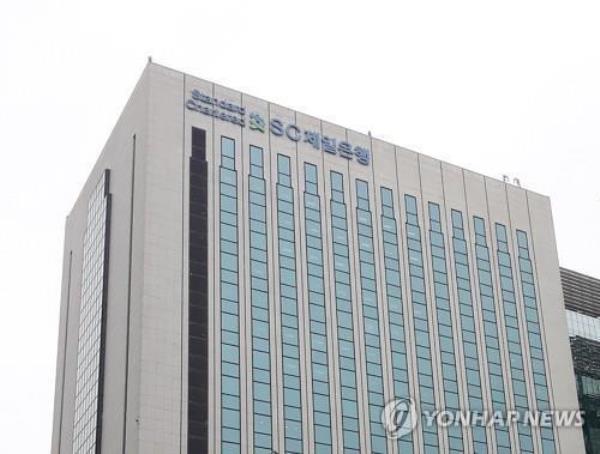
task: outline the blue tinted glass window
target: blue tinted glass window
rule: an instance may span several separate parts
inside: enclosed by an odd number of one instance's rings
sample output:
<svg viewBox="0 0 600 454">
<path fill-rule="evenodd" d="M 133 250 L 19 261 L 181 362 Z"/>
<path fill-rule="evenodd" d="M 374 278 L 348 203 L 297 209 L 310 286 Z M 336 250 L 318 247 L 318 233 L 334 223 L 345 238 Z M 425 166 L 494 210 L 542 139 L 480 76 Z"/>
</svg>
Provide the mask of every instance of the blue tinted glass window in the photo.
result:
<svg viewBox="0 0 600 454">
<path fill-rule="evenodd" d="M 462 338 L 466 380 L 468 405 L 471 410 L 482 412 L 484 408 L 480 374 L 479 349 L 475 332 L 475 317 L 472 301 L 473 297 L 470 280 L 468 247 L 465 238 L 465 231 L 462 212 L 453 209 L 451 213 L 452 231 L 452 243 L 453 255 L 457 277 L 456 286 L 457 290 Z M 476 452 L 485 451 L 487 446 L 486 429 L 480 426 L 475 426 L 471 429 L 473 433 L 473 447 Z"/>
<path fill-rule="evenodd" d="M 366 390 L 368 399 L 371 453 L 387 453 L 386 439 L 381 427 L 380 411 L 384 407 L 385 403 L 383 384 L 382 353 L 380 349 L 380 333 L 382 328 L 379 324 L 377 290 L 375 270 L 372 214 L 370 210 L 369 191 L 368 183 L 361 180 L 356 180 L 356 198 L 357 202 L 356 215 L 359 250 L 361 298 L 364 312 L 363 323 L 365 334 L 365 345 L 367 368 L 367 375 Z"/>
<path fill-rule="evenodd" d="M 284 449 L 286 453 L 302 453 L 302 419 L 300 377 L 300 368 L 298 310 L 296 279 L 294 205 L 294 192 L 291 183 L 291 158 L 278 153 L 277 160 L 277 209 L 279 260 L 279 273 L 281 316 L 281 350 L 283 357 L 283 381 Z"/>
<path fill-rule="evenodd" d="M 304 198 L 305 224 L 305 237 L 307 245 L 307 251 L 306 255 L 308 274 L 307 286 L 309 290 L 308 297 L 310 328 L 310 358 L 312 369 L 312 389 L 314 445 L 312 451 L 316 453 L 332 453 L 331 417 L 329 404 L 330 394 L 327 337 L 327 321 L 324 293 L 324 279 L 323 248 L 321 226 L 321 209 L 320 196 L 318 190 L 318 178 L 317 167 L 311 164 L 305 163 L 304 168 L 305 187 Z"/>
<path fill-rule="evenodd" d="M 221 317 L 221 432 L 222 444 L 230 453 L 240 453 L 240 372 L 239 329 L 238 264 L 237 174 L 235 167 L 235 140 L 221 136 L 220 197 L 220 245 Z"/>
<path fill-rule="evenodd" d="M 272 423 L 270 411 L 271 393 L 270 325 L 269 286 L 268 263 L 267 264 L 268 248 L 266 204 L 266 182 L 264 178 L 264 152 L 262 148 L 250 145 L 250 174 L 248 178 L 248 207 L 251 221 L 249 225 L 251 313 L 252 323 L 251 335 L 252 355 L 252 372 L 254 419 L 254 452 L 268 451 L 272 449 L 271 427 Z"/>
<path fill-rule="evenodd" d="M 507 332 L 514 341 L 507 338 L 512 380 L 512 385 L 515 401 L 515 409 L 519 411 L 529 411 L 525 378 L 523 374 L 517 373 L 523 370 L 523 358 L 518 323 L 516 299 L 513 277 L 512 261 L 508 241 L 507 228 L 503 225 L 496 222 L 495 227 L 497 242 L 497 262 L 499 267 L 500 277 L 501 298 L 504 309 L 504 320 L 507 327 Z M 524 453 L 533 453 L 532 438 L 532 432 L 530 427 L 523 423 L 518 423 L 517 428 L 520 450 Z"/>
<path fill-rule="evenodd" d="M 434 305 L 436 310 L 438 327 L 440 335 L 438 339 L 440 351 L 444 353 L 441 358 L 441 363 L 446 410 L 457 411 L 459 406 L 457 390 L 458 390 L 458 379 L 456 369 L 456 363 L 451 306 L 449 296 L 449 284 L 445 253 L 445 242 L 442 227 L 441 210 L 438 204 L 429 202 L 428 207 L 430 226 L 429 236 L 432 256 L 431 260 L 434 277 Z M 463 452 L 462 428 L 458 425 L 453 425 L 447 429 L 450 448 L 450 452 L 458 454 Z"/>
<path fill-rule="evenodd" d="M 338 343 L 340 366 L 339 376 L 342 393 L 342 420 L 343 448 L 345 452 L 359 453 L 360 445 L 358 426 L 352 423 L 358 420 L 356 377 L 357 373 L 354 354 L 353 313 L 348 271 L 350 270 L 347 225 L 347 210 L 343 188 L 343 176 L 339 172 L 330 171 L 331 193 L 331 213 L 332 235 L 334 243 L 334 251 L 335 299 L 336 312 L 338 320 Z"/>
<path fill-rule="evenodd" d="M 409 397 L 409 376 L 407 366 L 406 341 L 405 325 L 401 286 L 399 242 L 397 231 L 397 224 L 394 206 L 394 196 L 391 189 L 383 187 L 379 190 L 381 195 L 382 219 L 381 227 L 384 241 L 383 251 L 385 264 L 385 278 L 386 284 L 385 293 L 387 297 L 387 307 L 389 318 L 390 347 L 392 359 L 392 373 L 394 385 L 393 394 L 396 399 L 404 399 Z M 413 446 L 412 436 L 410 434 L 398 439 L 397 443 L 399 452 L 412 452 Z"/>
<path fill-rule="evenodd" d="M 433 381 L 433 374 L 430 347 L 430 335 L 427 322 L 428 318 L 428 312 L 425 294 L 425 286 L 423 262 L 423 247 L 421 241 L 421 233 L 417 200 L 414 196 L 406 194 L 404 198 L 406 214 L 406 236 L 409 260 L 410 296 L 412 301 L 413 317 L 417 320 L 424 320 L 419 329 L 415 323 L 414 337 L 416 341 L 420 342 L 421 346 L 417 346 L 417 373 L 419 382 L 420 404 L 422 411 L 434 411 L 436 406 L 432 387 Z M 420 426 L 423 435 L 425 452 L 437 451 L 439 447 L 437 425 L 427 425 L 423 415 Z"/>
<path fill-rule="evenodd" d="M 538 367 L 532 367 L 533 378 L 535 385 L 535 392 L 536 406 L 539 411 L 547 411 L 551 410 L 548 394 L 546 373 L 543 365 L 545 361 L 544 348 L 540 335 L 541 329 L 539 322 L 537 298 L 535 288 L 535 280 L 529 247 L 528 235 L 525 231 L 517 230 L 517 238 L 519 273 L 525 309 L 527 337 L 529 343 L 530 361 L 532 365 L 537 361 Z M 553 427 L 549 427 L 540 431 L 542 445 L 544 454 L 551 454 L 556 452 Z"/>
<path fill-rule="evenodd" d="M 491 268 L 490 254 L 487 241 L 487 230 L 483 218 L 474 217 L 473 223 L 475 232 L 476 254 L 475 258 L 476 263 L 482 316 L 484 320 L 484 329 L 485 351 L 490 372 L 489 383 L 493 411 L 505 410 L 507 406 L 504 394 L 504 380 L 502 376 L 503 362 L 498 341 L 498 332 L 492 276 L 490 272 Z M 499 452 L 510 452 L 511 445 L 508 428 L 504 427 L 495 427 L 497 448 Z M 500 375 L 494 378 L 493 371 L 498 371 Z"/>
</svg>

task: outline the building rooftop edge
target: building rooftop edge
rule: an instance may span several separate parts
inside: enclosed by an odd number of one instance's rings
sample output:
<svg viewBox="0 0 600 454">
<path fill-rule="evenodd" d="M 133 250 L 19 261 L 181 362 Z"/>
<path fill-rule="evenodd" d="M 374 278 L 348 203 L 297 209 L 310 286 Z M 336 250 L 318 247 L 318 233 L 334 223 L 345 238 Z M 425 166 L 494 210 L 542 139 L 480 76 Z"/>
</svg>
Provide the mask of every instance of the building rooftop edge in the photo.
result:
<svg viewBox="0 0 600 454">
<path fill-rule="evenodd" d="M 320 118 L 297 109 L 253 95 L 241 90 L 221 84 L 220 83 L 197 76 L 154 61 L 150 58 L 146 66 L 156 66 L 186 76 L 192 77 L 213 85 L 245 94 L 268 104 L 283 108 L 317 120 L 324 121 L 334 126 L 339 127 L 351 132 L 362 135 L 371 137 L 371 140 L 375 140 L 384 144 L 413 153 L 430 158 L 445 164 L 462 169 L 464 171 L 492 180 L 499 182 L 507 186 L 549 199 L 549 196 L 534 190 L 506 182 L 496 177 L 490 176 L 474 170 L 466 168 L 442 159 L 437 158 L 428 154 L 413 150 L 408 148 L 371 135 L 370 133 L 364 133 L 328 120 Z"/>
<path fill-rule="evenodd" d="M 590 275 L 561 266 L 560 268 L 561 272 L 563 272 L 574 275 L 577 277 L 594 282 L 595 284 L 600 285 L 600 278 L 595 277 Z"/>
</svg>

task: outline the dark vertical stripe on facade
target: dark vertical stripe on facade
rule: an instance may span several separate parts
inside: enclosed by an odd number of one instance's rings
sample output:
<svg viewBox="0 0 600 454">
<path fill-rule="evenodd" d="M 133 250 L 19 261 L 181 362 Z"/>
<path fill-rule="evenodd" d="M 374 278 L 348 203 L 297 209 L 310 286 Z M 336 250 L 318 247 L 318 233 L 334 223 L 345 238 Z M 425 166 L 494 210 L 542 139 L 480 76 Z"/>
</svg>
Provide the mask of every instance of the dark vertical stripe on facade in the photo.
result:
<svg viewBox="0 0 600 454">
<path fill-rule="evenodd" d="M 59 417 L 58 440 L 58 453 L 61 453 L 63 417 L 65 394 L 65 383 L 66 371 L 67 353 L 68 337 L 69 325 L 69 315 L 71 295 L 72 265 L 73 253 L 71 249 L 69 252 L 69 262 L 67 286 L 66 297 L 66 312 L 64 329 L 65 337 L 63 348 L 63 357 L 61 389 L 60 391 L 61 397 Z"/>
<path fill-rule="evenodd" d="M 106 336 L 107 316 L 108 294 L 109 262 L 112 198 L 110 192 L 110 170 L 106 168 L 105 175 L 104 192 L 106 199 L 104 250 L 102 305 L 101 333 L 100 338 L 100 350 L 98 380 L 98 396 L 96 440 L 96 454 L 100 454 L 102 445 L 102 430 L 103 408 L 104 384 L 104 370 L 106 353 L 105 349 L 106 345 Z"/>
<path fill-rule="evenodd" d="M 202 454 L 208 452 L 208 265 L 208 195 L 208 167 L 206 159 L 206 131 L 192 127 L 192 155 L 190 159 L 189 228 L 189 321 L 188 386 L 188 454 Z"/>
<path fill-rule="evenodd" d="M 90 194 L 88 202 L 88 213 L 83 243 L 83 258 L 81 282 L 81 302 L 79 310 L 79 330 L 74 411 L 78 417 L 73 420 L 73 453 L 100 453 L 101 447 L 103 402 L 108 290 L 109 258 L 111 211 L 111 199 L 109 187 L 110 170 L 106 170 Z"/>
</svg>

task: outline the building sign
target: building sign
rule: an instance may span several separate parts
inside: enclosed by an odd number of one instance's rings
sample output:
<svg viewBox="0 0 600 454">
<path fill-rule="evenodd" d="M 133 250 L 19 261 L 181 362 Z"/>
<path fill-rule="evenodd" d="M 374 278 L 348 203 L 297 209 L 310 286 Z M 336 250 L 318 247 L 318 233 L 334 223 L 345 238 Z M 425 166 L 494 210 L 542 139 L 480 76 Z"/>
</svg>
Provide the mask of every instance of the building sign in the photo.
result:
<svg viewBox="0 0 600 454">
<path fill-rule="evenodd" d="M 370 161 L 370 149 L 360 146 L 355 146 L 347 141 L 324 135 L 317 131 L 303 129 L 292 123 L 288 123 L 276 118 L 270 119 L 268 126 L 265 120 L 259 113 L 251 112 L 247 115 L 245 107 L 225 100 L 211 97 L 195 89 L 191 91 L 191 96 L 186 102 L 186 108 L 238 126 L 263 133 L 269 130 L 270 134 L 280 137 L 284 137 L 293 142 L 304 142 L 310 144 L 314 149 L 339 156 L 349 160 L 356 159 L 360 164 L 369 165 Z"/>
<path fill-rule="evenodd" d="M 196 111 L 208 116 L 211 116 L 219 119 L 223 121 L 227 121 L 240 126 L 245 127 L 245 108 L 241 107 L 229 102 L 208 96 L 196 90 L 192 90 L 191 97 L 186 103 L 186 107 L 190 110 Z"/>
</svg>

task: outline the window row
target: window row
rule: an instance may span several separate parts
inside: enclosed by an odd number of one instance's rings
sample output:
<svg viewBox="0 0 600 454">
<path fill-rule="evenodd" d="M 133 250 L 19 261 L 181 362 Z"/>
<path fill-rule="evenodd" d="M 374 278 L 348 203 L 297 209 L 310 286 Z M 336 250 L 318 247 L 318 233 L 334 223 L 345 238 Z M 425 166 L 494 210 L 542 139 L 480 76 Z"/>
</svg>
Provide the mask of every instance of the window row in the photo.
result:
<svg viewBox="0 0 600 454">
<path fill-rule="evenodd" d="M 302 415 L 300 373 L 301 366 L 299 348 L 298 304 L 297 300 L 294 209 L 294 195 L 291 183 L 291 165 L 289 157 L 278 154 L 277 159 L 277 220 L 278 226 L 279 264 L 281 315 L 281 343 L 283 359 L 282 367 L 283 383 L 284 449 L 285 453 L 301 453 L 303 449 L 302 442 Z"/>
<path fill-rule="evenodd" d="M 507 347 L 509 355 L 515 409 L 523 411 L 529 409 L 528 394 L 525 380 L 522 347 L 519 331 L 515 289 L 506 228 L 503 224 L 495 223 L 496 233 L 497 259 L 499 269 L 501 296 L 507 335 Z M 518 423 L 517 428 L 520 450 L 524 453 L 533 453 L 533 440 L 531 428 L 522 423 Z"/>
<path fill-rule="evenodd" d="M 457 291 L 460 317 L 460 327 L 462 334 L 462 340 L 467 387 L 468 406 L 470 410 L 483 411 L 484 407 L 480 375 L 479 349 L 476 337 L 475 324 L 475 316 L 473 311 L 471 282 L 469 272 L 470 267 L 464 231 L 464 226 L 462 213 L 456 209 L 451 211 L 453 253 L 456 276 L 455 286 Z M 474 452 L 487 452 L 486 431 L 484 427 L 472 427 Z"/>
<path fill-rule="evenodd" d="M 454 343 L 452 316 L 452 311 L 450 306 L 448 276 L 446 262 L 445 244 L 439 204 L 429 202 L 428 206 L 430 225 L 430 232 L 429 230 L 432 269 L 434 281 L 434 300 L 438 322 L 438 339 L 441 356 L 442 379 L 444 393 L 445 409 L 456 410 L 460 408 L 456 362 L 456 349 Z M 450 452 L 459 454 L 463 452 L 462 428 L 459 424 L 448 427 L 448 433 Z"/>
<path fill-rule="evenodd" d="M 321 206 L 318 194 L 318 185 L 317 166 L 306 163 L 304 166 L 305 184 L 304 203 L 306 247 L 307 252 L 306 257 L 308 273 L 308 293 L 310 328 L 310 337 L 312 372 L 313 430 L 315 443 L 314 452 L 324 454 L 332 452 L 331 415 L 329 405 L 330 394 L 329 383 L 329 368 L 327 338 L 327 321 L 324 288 L 323 247 L 321 225 Z"/>
<path fill-rule="evenodd" d="M 237 189 L 237 172 L 235 166 L 235 141 L 229 138 L 221 137 L 220 197 L 220 246 L 221 331 L 221 436 L 224 450 L 233 453 L 240 453 L 241 424 L 240 405 L 240 345 L 239 295 L 238 270 L 239 272 Z"/>
<path fill-rule="evenodd" d="M 381 351 L 380 344 L 381 340 L 379 335 L 380 331 L 378 312 L 378 304 L 376 283 L 372 218 L 370 208 L 368 184 L 361 180 L 356 180 L 357 212 L 357 230 L 359 249 L 359 262 L 362 304 L 364 309 L 375 309 L 371 312 L 372 317 L 363 316 L 364 337 L 367 367 L 367 392 L 368 402 L 371 452 L 383 454 L 387 452 L 386 439 L 379 413 L 385 405 Z"/>
<path fill-rule="evenodd" d="M 525 310 L 525 318 L 528 337 L 530 361 L 531 364 L 545 363 L 544 349 L 541 336 L 541 331 L 537 313 L 538 309 L 533 271 L 533 265 L 530 257 L 528 236 L 524 231 L 518 230 L 517 235 L 518 257 L 522 292 Z M 532 371 L 537 409 L 544 411 L 550 410 L 546 373 L 544 367 L 532 367 Z M 543 454 L 553 454 L 555 451 L 553 427 L 547 427 L 540 430 Z"/>
<path fill-rule="evenodd" d="M 402 298 L 398 239 L 397 232 L 396 215 L 394 211 L 393 194 L 391 189 L 382 187 L 380 192 L 381 196 L 382 220 L 382 233 L 384 244 L 383 252 L 385 265 L 385 274 L 387 303 L 392 363 L 392 372 L 394 399 L 406 399 L 410 396 L 407 356 L 406 349 L 406 338 Z M 412 452 L 413 448 L 412 434 L 408 434 L 398 439 L 397 444 L 399 452 Z"/>
<path fill-rule="evenodd" d="M 425 284 L 423 262 L 423 253 L 417 203 L 417 199 L 409 194 L 404 196 L 406 215 L 406 237 L 408 253 L 409 267 L 410 291 L 413 310 L 413 316 L 415 321 L 414 334 L 415 343 L 419 342 L 421 344 L 416 346 L 417 368 L 421 411 L 434 411 L 436 407 L 434 391 L 433 375 L 428 320 L 428 312 L 425 291 Z M 426 452 L 432 451 L 439 449 L 437 425 L 427 425 L 423 415 L 421 427 Z"/>
<path fill-rule="evenodd" d="M 254 438 L 254 452 L 269 452 L 272 448 L 271 382 L 270 335 L 269 298 L 266 220 L 266 183 L 264 179 L 263 156 L 263 149 L 255 146 L 250 146 L 250 168 L 248 198 L 250 217 L 251 221 L 257 221 L 249 225 L 250 249 L 250 274 L 252 333 L 252 366 Z"/>
<path fill-rule="evenodd" d="M 338 338 L 340 387 L 342 395 L 341 409 L 342 417 L 343 449 L 348 453 L 359 453 L 360 447 L 360 434 L 358 424 L 358 401 L 356 379 L 356 368 L 354 350 L 353 315 L 349 275 L 350 266 L 347 227 L 347 218 L 343 182 L 343 175 L 337 172 L 330 171 L 331 189 L 331 232 L 334 243 L 335 300 L 337 319 L 337 330 Z"/>
<path fill-rule="evenodd" d="M 503 371 L 503 362 L 500 350 L 499 337 L 496 313 L 490 254 L 487 242 L 487 231 L 483 218 L 475 217 L 474 222 L 476 249 L 476 260 L 481 308 L 484 324 L 484 333 L 488 370 L 488 377 L 493 411 L 507 411 L 506 404 Z M 511 445 L 508 427 L 495 427 L 496 443 L 499 454 L 511 454 Z"/>
</svg>

